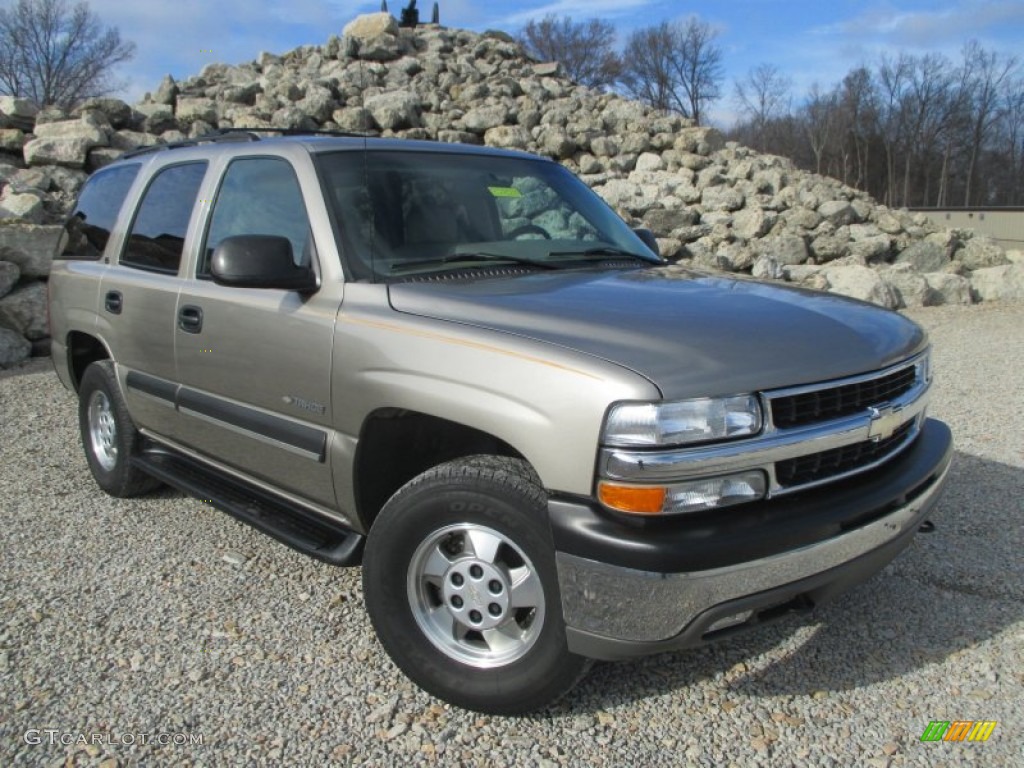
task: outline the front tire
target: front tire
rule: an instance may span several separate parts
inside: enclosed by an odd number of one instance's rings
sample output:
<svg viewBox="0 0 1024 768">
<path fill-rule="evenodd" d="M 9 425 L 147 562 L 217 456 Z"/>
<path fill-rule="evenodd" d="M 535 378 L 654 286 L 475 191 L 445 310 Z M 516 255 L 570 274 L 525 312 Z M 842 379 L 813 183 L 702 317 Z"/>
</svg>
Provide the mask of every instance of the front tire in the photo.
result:
<svg viewBox="0 0 1024 768">
<path fill-rule="evenodd" d="M 552 542 L 546 519 L 546 496 L 525 461 L 501 457 L 481 456 L 449 462 L 427 471 L 403 487 L 389 500 L 368 533 L 362 575 L 368 612 L 382 645 L 406 675 L 429 693 L 459 706 L 492 714 L 516 714 L 538 709 L 559 699 L 585 674 L 590 661 L 570 653 L 566 646 Z"/>
<path fill-rule="evenodd" d="M 140 437 L 130 417 L 119 387 L 113 363 L 108 360 L 91 363 L 83 375 L 79 389 L 79 421 L 82 443 L 91 472 L 98 485 L 109 494 L 116 497 L 131 497 L 150 491 L 160 486 L 160 482 L 132 466 L 131 457 L 137 454 Z"/>
</svg>

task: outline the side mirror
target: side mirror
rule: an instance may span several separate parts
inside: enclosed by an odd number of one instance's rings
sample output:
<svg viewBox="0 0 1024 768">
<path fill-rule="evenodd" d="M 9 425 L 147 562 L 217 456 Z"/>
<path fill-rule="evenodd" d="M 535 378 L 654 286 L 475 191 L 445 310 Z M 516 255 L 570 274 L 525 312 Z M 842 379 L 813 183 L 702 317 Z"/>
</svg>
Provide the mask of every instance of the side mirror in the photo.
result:
<svg viewBox="0 0 1024 768">
<path fill-rule="evenodd" d="M 216 283 L 227 286 L 255 288 L 268 288 L 309 292 L 315 291 L 317 287 L 316 275 L 311 267 L 297 266 L 293 260 L 291 243 L 287 238 L 267 235 L 243 235 L 224 238 L 214 250 L 211 261 L 211 275 Z"/>
<path fill-rule="evenodd" d="M 636 228 L 633 231 L 655 255 L 661 257 L 660 249 L 655 236 L 651 230 L 644 228 Z"/>
</svg>

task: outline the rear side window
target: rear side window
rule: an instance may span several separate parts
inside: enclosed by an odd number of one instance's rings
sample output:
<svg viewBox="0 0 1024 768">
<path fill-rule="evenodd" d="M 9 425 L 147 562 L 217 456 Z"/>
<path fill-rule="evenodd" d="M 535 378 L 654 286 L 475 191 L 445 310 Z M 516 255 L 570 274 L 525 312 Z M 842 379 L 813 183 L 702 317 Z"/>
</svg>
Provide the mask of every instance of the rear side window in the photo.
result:
<svg viewBox="0 0 1024 768">
<path fill-rule="evenodd" d="M 180 263 L 186 234 L 207 165 L 205 161 L 166 167 L 155 175 L 143 197 L 130 231 L 126 248 L 120 260 L 121 264 L 151 271 L 176 273 Z"/>
<path fill-rule="evenodd" d="M 57 258 L 67 259 L 96 260 L 102 255 L 127 194 L 139 171 L 139 164 L 131 164 L 102 170 L 92 175 L 87 181 L 80 194 L 75 207 L 65 224 L 64 232 L 58 250 Z"/>
</svg>

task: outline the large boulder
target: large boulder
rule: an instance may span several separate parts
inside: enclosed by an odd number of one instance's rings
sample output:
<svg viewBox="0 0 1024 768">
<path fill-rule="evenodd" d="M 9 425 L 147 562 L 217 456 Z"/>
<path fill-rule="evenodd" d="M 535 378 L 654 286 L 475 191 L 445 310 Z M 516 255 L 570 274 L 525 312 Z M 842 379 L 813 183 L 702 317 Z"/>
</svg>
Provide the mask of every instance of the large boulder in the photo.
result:
<svg viewBox="0 0 1024 768">
<path fill-rule="evenodd" d="M 362 14 L 343 28 L 344 49 L 352 56 L 373 61 L 390 61 L 401 57 L 401 48 L 398 23 L 389 13 Z"/>
<path fill-rule="evenodd" d="M 936 304 L 967 305 L 972 303 L 971 283 L 966 277 L 946 272 L 924 274 L 923 276 L 932 292 L 932 299 Z"/>
<path fill-rule="evenodd" d="M 0 326 L 14 331 L 31 341 L 43 339 L 49 336 L 47 309 L 47 292 L 45 283 L 36 281 L 18 288 L 0 300 Z"/>
<path fill-rule="evenodd" d="M 4 195 L 0 200 L 0 219 L 12 218 L 35 223 L 41 223 L 44 213 L 42 201 L 38 195 L 29 193 L 13 193 Z"/>
<path fill-rule="evenodd" d="M 420 126 L 420 114 L 421 104 L 418 96 L 410 91 L 393 91 L 377 94 L 366 99 L 364 105 L 366 109 L 380 128 L 386 130 L 401 130 Z"/>
<path fill-rule="evenodd" d="M 19 268 L 16 264 L 5 261 L 0 261 L 0 299 L 9 294 L 18 281 L 21 273 Z"/>
<path fill-rule="evenodd" d="M 932 305 L 940 302 L 926 279 L 907 264 L 898 264 L 881 271 L 880 275 L 893 290 L 897 300 L 897 308 L 909 308 Z"/>
<path fill-rule="evenodd" d="M 22 276 L 29 278 L 37 278 L 46 277 L 49 273 L 53 255 L 63 227 L 55 225 L 35 225 L 10 222 L 5 224 L 0 222 L 0 260 L 10 262 L 18 266 Z"/>
<path fill-rule="evenodd" d="M 956 258 L 963 263 L 964 267 L 971 270 L 1005 265 L 1010 263 L 1006 256 L 1004 249 L 991 238 L 976 236 L 967 241 L 960 250 L 956 251 Z"/>
<path fill-rule="evenodd" d="M 1000 266 L 981 268 L 974 271 L 970 277 L 972 292 L 975 298 L 984 301 L 1024 301 L 1024 264 L 1011 264 Z"/>
<path fill-rule="evenodd" d="M 25 142 L 25 134 L 22 130 L 15 128 L 0 128 L 0 152 L 6 152 L 14 154 L 21 154 L 23 146 Z"/>
<path fill-rule="evenodd" d="M 754 246 L 757 253 L 775 260 L 780 266 L 805 264 L 809 256 L 806 241 L 801 237 L 793 235 L 778 235 L 765 238 L 757 242 Z"/>
<path fill-rule="evenodd" d="M 0 326 L 0 368 L 7 368 L 26 360 L 30 355 L 32 348 L 32 344 L 15 331 Z"/>
<path fill-rule="evenodd" d="M 882 278 L 877 271 L 864 266 L 854 265 L 847 266 L 826 267 L 824 271 L 831 292 L 867 301 L 893 310 L 899 303 L 896 293 Z"/>
<path fill-rule="evenodd" d="M 908 264 L 917 271 L 922 273 L 942 271 L 950 262 L 945 248 L 935 242 L 927 241 L 915 241 L 909 245 L 897 256 L 896 263 Z"/>
<path fill-rule="evenodd" d="M 30 130 L 34 123 L 39 110 L 31 100 L 9 96 L 0 96 L 0 128 L 15 128 Z"/>
</svg>

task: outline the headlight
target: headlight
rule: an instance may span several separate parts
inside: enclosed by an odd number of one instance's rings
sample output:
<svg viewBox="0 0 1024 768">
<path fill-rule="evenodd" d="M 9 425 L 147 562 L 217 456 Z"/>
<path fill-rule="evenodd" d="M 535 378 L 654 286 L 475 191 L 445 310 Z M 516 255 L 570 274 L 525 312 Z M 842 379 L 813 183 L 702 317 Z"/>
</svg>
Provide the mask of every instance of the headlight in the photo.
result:
<svg viewBox="0 0 1024 768">
<path fill-rule="evenodd" d="M 758 400 L 753 394 L 722 398 L 704 398 L 658 403 L 623 403 L 613 406 L 607 417 L 602 437 L 604 445 L 619 447 L 655 447 L 674 446 L 754 435 L 760 430 L 762 421 L 761 410 Z"/>
</svg>

